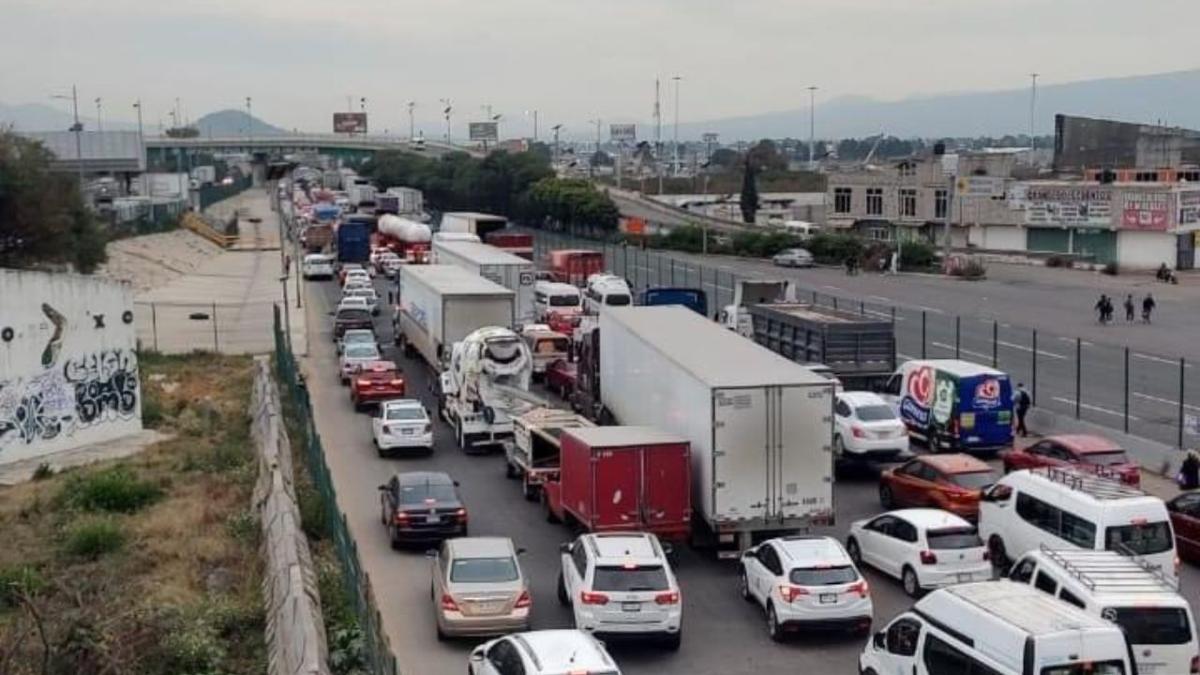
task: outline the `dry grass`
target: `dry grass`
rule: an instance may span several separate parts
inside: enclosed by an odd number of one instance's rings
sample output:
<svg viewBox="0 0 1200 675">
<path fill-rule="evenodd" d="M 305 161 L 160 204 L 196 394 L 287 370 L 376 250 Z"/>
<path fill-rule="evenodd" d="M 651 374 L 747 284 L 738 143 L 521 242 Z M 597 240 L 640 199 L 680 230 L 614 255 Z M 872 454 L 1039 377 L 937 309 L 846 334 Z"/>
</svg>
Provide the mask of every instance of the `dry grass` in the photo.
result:
<svg viewBox="0 0 1200 675">
<path fill-rule="evenodd" d="M 264 672 L 258 526 L 249 513 L 256 468 L 249 440 L 248 408 L 253 368 L 248 358 L 193 355 L 181 357 L 144 356 L 141 363 L 144 396 L 162 408 L 156 427 L 175 436 L 134 457 L 76 470 L 0 491 L 0 580 L 7 571 L 32 568 L 43 583 L 29 599 L 0 605 L 0 675 L 40 673 L 43 647 L 35 629 L 34 610 L 42 617 L 53 656 L 49 673 L 128 673 L 135 674 Z M 71 484 L 115 464 L 162 489 L 162 498 L 132 513 L 100 514 L 118 524 L 125 541 L 121 548 L 92 560 L 69 553 L 64 539 L 71 525 L 92 516 L 66 498 Z"/>
</svg>

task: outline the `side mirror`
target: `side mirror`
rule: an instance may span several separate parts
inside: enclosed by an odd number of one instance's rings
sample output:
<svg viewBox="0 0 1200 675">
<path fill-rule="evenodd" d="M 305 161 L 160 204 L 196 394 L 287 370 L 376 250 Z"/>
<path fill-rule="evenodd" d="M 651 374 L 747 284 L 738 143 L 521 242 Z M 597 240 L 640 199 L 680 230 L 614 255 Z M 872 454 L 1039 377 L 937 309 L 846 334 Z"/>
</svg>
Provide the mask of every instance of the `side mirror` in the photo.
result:
<svg viewBox="0 0 1200 675">
<path fill-rule="evenodd" d="M 571 554 L 571 543 L 565 542 L 560 544 L 559 549 L 560 553 L 565 554 Z"/>
<path fill-rule="evenodd" d="M 453 484 L 456 487 L 460 486 L 460 485 L 459 481 L 455 480 L 454 479 Z"/>
<path fill-rule="evenodd" d="M 470 660 L 475 663 L 482 663 L 484 660 L 484 653 L 482 649 L 478 649 L 472 652 L 470 656 Z"/>
<path fill-rule="evenodd" d="M 886 648 L 886 635 L 885 631 L 879 631 L 874 634 L 872 642 L 875 648 L 882 650 Z"/>
<path fill-rule="evenodd" d="M 330 316 L 335 316 L 337 312 L 331 311 L 327 313 L 329 317 Z"/>
<path fill-rule="evenodd" d="M 425 551 L 425 557 L 431 559 L 437 559 L 439 555 L 438 551 L 435 549 L 429 549 Z"/>
<path fill-rule="evenodd" d="M 519 547 L 516 550 L 516 555 L 521 556 L 519 555 L 524 555 L 527 551 L 525 548 Z"/>
<path fill-rule="evenodd" d="M 376 407 L 372 410 L 371 415 L 372 417 L 378 419 L 382 417 L 382 407 Z"/>
<path fill-rule="evenodd" d="M 384 484 L 378 486 L 378 490 L 382 491 L 386 491 L 389 489 L 388 485 Z"/>
</svg>

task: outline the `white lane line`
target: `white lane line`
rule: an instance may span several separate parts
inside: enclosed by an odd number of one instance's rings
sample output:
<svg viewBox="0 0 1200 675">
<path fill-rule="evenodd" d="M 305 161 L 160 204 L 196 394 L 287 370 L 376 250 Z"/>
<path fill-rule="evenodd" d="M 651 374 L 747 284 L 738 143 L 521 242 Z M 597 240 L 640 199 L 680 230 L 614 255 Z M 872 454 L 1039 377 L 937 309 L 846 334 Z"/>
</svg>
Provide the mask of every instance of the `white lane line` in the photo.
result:
<svg viewBox="0 0 1200 675">
<path fill-rule="evenodd" d="M 1076 338 L 1060 337 L 1059 336 L 1059 340 L 1073 344 L 1076 342 Z M 1085 347 L 1089 347 L 1094 346 L 1094 344 L 1085 340 L 1080 343 Z"/>
<path fill-rule="evenodd" d="M 1138 392 L 1131 392 L 1132 395 L 1144 399 L 1169 405 L 1178 410 L 1179 401 L 1145 394 Z M 1184 403 L 1184 409 L 1200 410 L 1200 407 Z"/>
<path fill-rule="evenodd" d="M 1001 340 L 997 343 L 1003 346 L 1027 352 L 1032 352 L 1032 348 L 1024 345 L 1009 342 Z M 1048 352 L 1040 349 L 1037 351 L 1038 355 L 1056 359 L 1066 360 L 1068 357 L 1059 354 Z"/>
<path fill-rule="evenodd" d="M 919 305 L 915 305 L 916 308 L 922 310 L 933 313 L 940 314 L 944 314 L 943 310 L 936 308 L 928 307 Z"/>
<path fill-rule="evenodd" d="M 868 315 L 884 318 L 889 320 L 893 318 L 890 313 L 881 312 L 874 310 L 868 309 L 864 311 Z M 898 322 L 905 321 L 904 317 L 896 316 L 895 319 Z"/>
<path fill-rule="evenodd" d="M 1124 413 L 1081 402 L 1080 407 L 1089 410 L 1118 417 L 1124 417 Z M 1073 406 L 1076 404 L 1074 400 L 1061 397 L 1053 397 L 1053 400 Z M 1131 414 L 1128 418 L 1132 421 L 1137 421 L 1141 419 Z"/>
<path fill-rule="evenodd" d="M 868 295 L 867 298 L 870 299 L 885 303 L 890 303 L 893 302 L 889 299 L 881 296 L 875 295 Z"/>
<path fill-rule="evenodd" d="M 991 355 L 960 348 L 959 352 L 963 354 L 967 354 L 987 359 L 991 359 Z M 932 345 L 949 351 L 954 351 L 954 346 L 945 343 L 937 342 L 931 342 Z"/>
<path fill-rule="evenodd" d="M 830 289 L 832 290 L 839 291 L 844 290 L 839 287 L 831 285 L 822 285 L 822 288 Z"/>
<path fill-rule="evenodd" d="M 916 357 L 909 355 L 897 352 L 897 357 L 903 360 L 916 360 Z"/>
<path fill-rule="evenodd" d="M 1179 366 L 1179 360 L 1173 360 L 1151 355 L 1131 352 L 1131 356 L 1141 359 L 1173 366 Z M 1191 365 L 1185 363 L 1185 368 L 1191 368 Z"/>
</svg>

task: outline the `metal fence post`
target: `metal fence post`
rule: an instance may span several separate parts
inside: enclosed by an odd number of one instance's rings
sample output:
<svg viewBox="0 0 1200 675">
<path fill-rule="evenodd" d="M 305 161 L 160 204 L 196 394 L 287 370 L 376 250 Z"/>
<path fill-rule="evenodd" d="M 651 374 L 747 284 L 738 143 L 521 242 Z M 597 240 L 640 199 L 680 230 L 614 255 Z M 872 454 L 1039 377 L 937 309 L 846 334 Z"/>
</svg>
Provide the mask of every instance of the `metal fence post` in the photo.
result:
<svg viewBox="0 0 1200 675">
<path fill-rule="evenodd" d="M 1081 415 L 1081 358 L 1082 340 L 1078 336 L 1076 339 L 1075 390 L 1075 415 L 1076 419 L 1080 419 Z"/>
<path fill-rule="evenodd" d="M 217 308 L 215 302 L 212 305 L 212 314 L 211 314 L 213 326 L 214 352 L 219 353 L 218 327 Z"/>
<path fill-rule="evenodd" d="M 993 338 L 992 361 L 992 367 L 995 368 L 998 366 L 998 321 L 993 319 Z"/>
<path fill-rule="evenodd" d="M 960 359 L 961 326 L 961 316 L 956 315 L 955 320 L 955 358 Z"/>
<path fill-rule="evenodd" d="M 860 301 L 860 315 L 861 315 L 865 316 L 866 312 L 865 311 L 865 301 Z"/>
<path fill-rule="evenodd" d="M 675 259 L 672 257 L 670 260 L 670 280 L 671 286 L 676 286 L 675 275 Z"/>
<path fill-rule="evenodd" d="M 1178 447 L 1182 449 L 1184 444 L 1185 406 L 1184 400 L 1185 396 L 1185 379 L 1186 365 L 1185 358 L 1180 357 L 1179 382 L 1178 428 Z"/>
<path fill-rule="evenodd" d="M 836 296 L 831 296 L 833 304 L 833 309 L 836 311 L 838 308 L 838 297 Z"/>
<path fill-rule="evenodd" d="M 1037 398 L 1037 384 L 1038 340 L 1037 338 L 1038 334 L 1036 328 L 1032 332 L 1032 359 L 1031 386 L 1032 388 L 1031 403 L 1036 406 Z"/>
<path fill-rule="evenodd" d="M 1129 434 L 1129 396 L 1130 392 L 1129 379 L 1129 368 L 1130 350 L 1127 345 L 1124 349 L 1123 405 L 1123 427 L 1124 433 Z"/>
<path fill-rule="evenodd" d="M 660 252 L 658 255 L 657 253 L 658 263 L 658 273 L 656 279 L 656 285 L 660 286 L 663 285 L 663 256 Z"/>
<path fill-rule="evenodd" d="M 891 323 L 894 324 L 896 323 L 896 307 L 893 305 L 890 309 L 891 319 Z"/>
<path fill-rule="evenodd" d="M 812 303 L 814 306 L 818 304 L 818 292 L 814 289 L 812 292 Z"/>
<path fill-rule="evenodd" d="M 923 359 L 927 358 L 926 336 L 927 314 L 926 310 L 922 310 L 921 315 L 921 358 Z"/>
<path fill-rule="evenodd" d="M 159 350 L 157 334 L 156 307 L 155 303 L 151 303 L 152 332 L 154 348 L 156 352 Z"/>
</svg>

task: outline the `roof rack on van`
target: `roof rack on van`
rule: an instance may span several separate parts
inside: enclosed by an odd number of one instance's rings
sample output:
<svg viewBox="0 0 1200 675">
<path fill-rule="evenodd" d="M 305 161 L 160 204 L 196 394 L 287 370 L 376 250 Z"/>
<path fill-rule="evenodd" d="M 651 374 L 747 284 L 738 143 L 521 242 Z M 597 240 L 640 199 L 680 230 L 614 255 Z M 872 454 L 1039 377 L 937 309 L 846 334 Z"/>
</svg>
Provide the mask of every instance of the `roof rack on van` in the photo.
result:
<svg viewBox="0 0 1200 675">
<path fill-rule="evenodd" d="M 1054 482 L 1060 483 L 1074 490 L 1087 494 L 1095 499 L 1108 500 L 1122 499 L 1146 496 L 1146 493 L 1137 488 L 1131 487 L 1108 477 L 1089 472 L 1082 472 L 1072 469 L 1057 467 L 1043 467 L 1030 470 L 1035 474 L 1040 475 Z"/>
<path fill-rule="evenodd" d="M 1111 555 L 1118 552 L 1077 550 L 1065 551 L 1050 549 L 1044 544 L 1038 544 L 1041 552 L 1086 586 L 1090 591 L 1111 593 L 1130 592 L 1145 592 L 1149 590 L 1141 579 L 1130 574 L 1129 564 L 1133 564 L 1149 575 L 1164 590 L 1179 592 L 1179 581 L 1164 574 L 1160 566 L 1152 564 L 1142 556 L 1134 553 L 1125 546 L 1119 554 L 1125 559 L 1118 562 L 1113 561 Z M 1079 560 L 1085 557 L 1092 560 Z"/>
</svg>

